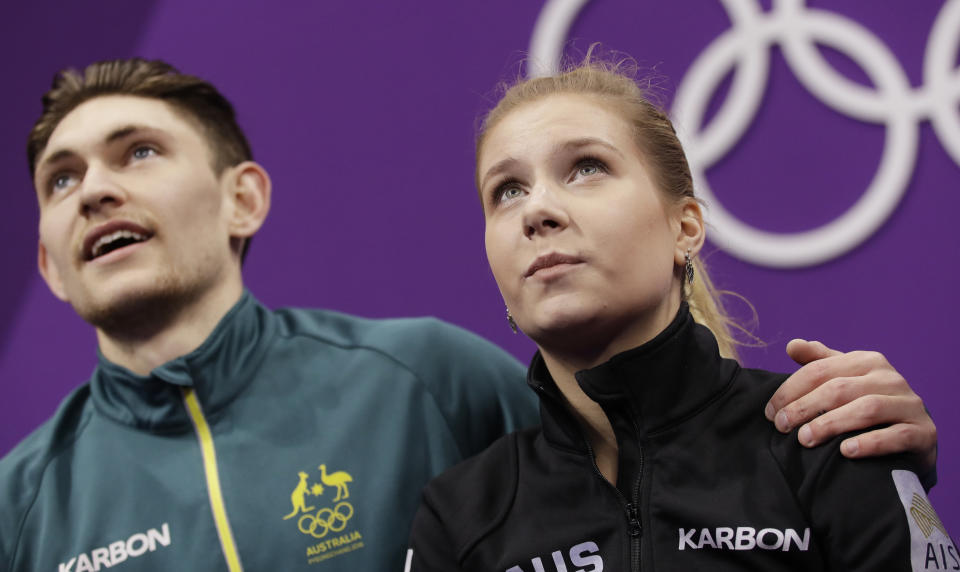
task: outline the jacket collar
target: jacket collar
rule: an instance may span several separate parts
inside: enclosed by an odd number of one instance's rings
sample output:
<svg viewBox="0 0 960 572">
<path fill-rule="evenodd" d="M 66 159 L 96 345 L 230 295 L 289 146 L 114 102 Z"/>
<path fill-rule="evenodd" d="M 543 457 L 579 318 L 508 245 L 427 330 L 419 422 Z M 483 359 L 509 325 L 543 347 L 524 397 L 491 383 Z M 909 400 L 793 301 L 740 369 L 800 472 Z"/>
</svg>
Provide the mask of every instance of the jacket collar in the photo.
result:
<svg viewBox="0 0 960 572">
<path fill-rule="evenodd" d="M 98 363 L 90 382 L 92 398 L 98 411 L 117 422 L 153 431 L 176 431 L 191 426 L 183 405 L 182 388 L 193 388 L 207 416 L 212 415 L 235 398 L 253 378 L 268 348 L 268 342 L 275 327 L 272 314 L 245 290 L 240 299 L 224 316 L 207 339 L 195 350 L 161 365 L 143 377 L 108 360 L 98 351 Z"/>
<path fill-rule="evenodd" d="M 624 409 L 618 405 L 628 404 L 641 435 L 649 435 L 677 424 L 692 416 L 726 389 L 739 369 L 737 361 L 721 358 L 715 338 L 709 329 L 694 322 L 685 301 L 670 325 L 652 340 L 640 346 L 616 355 L 602 365 L 575 373 L 578 384 L 590 398 L 599 403 L 610 416 Z M 549 442 L 582 451 L 586 446 L 578 424 L 548 371 L 541 355 L 537 352 L 528 371 L 528 383 L 541 397 L 541 412 L 544 434 Z"/>
</svg>

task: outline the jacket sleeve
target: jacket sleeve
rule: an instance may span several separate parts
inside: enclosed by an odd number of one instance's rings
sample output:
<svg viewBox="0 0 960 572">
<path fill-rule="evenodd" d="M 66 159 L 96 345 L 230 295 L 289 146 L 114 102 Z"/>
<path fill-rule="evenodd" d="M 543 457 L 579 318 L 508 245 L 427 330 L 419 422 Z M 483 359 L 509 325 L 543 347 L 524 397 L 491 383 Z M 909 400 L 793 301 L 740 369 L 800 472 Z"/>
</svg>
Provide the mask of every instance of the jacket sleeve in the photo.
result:
<svg viewBox="0 0 960 572">
<path fill-rule="evenodd" d="M 413 522 L 409 544 L 410 572 L 464 572 L 476 570 L 504 570 L 495 563 L 499 560 L 498 548 L 485 544 L 483 550 L 479 548 L 501 525 L 509 513 L 515 497 L 518 484 L 519 441 L 523 435 L 535 435 L 536 431 L 526 431 L 511 434 L 499 440 L 480 454 L 449 469 L 425 486 L 421 503 Z"/>
<path fill-rule="evenodd" d="M 922 485 L 925 491 L 928 492 L 936 485 L 938 479 L 936 463 L 932 467 L 924 473 L 920 475 Z"/>
<path fill-rule="evenodd" d="M 408 563 L 404 572 L 461 572 L 462 569 L 457 561 L 455 543 L 449 535 L 443 522 L 434 509 L 425 500 L 420 506 L 416 514 L 412 527 L 408 551 Z"/>
<path fill-rule="evenodd" d="M 775 437 L 773 450 L 812 526 L 814 537 L 822 550 L 829 570 L 845 571 L 960 570 L 960 556 L 929 503 L 917 477 L 915 463 L 906 455 L 850 460 L 839 454 L 839 441 L 848 436 L 842 436 L 820 447 L 809 449 L 798 446 L 794 433 Z"/>
<path fill-rule="evenodd" d="M 936 462 L 936 458 L 932 467 L 928 468 L 925 472 L 918 474 L 918 476 L 925 492 L 929 493 L 932 488 L 937 484 L 938 478 Z M 925 410 L 932 420 L 932 415 L 925 405 Z"/>
<path fill-rule="evenodd" d="M 447 423 L 464 459 L 479 453 L 504 434 L 538 424 L 539 417 L 535 394 L 525 384 L 525 368 L 513 357 L 490 342 L 453 325 L 432 319 L 424 321 L 415 340 L 407 340 L 405 350 L 396 354 L 421 379 Z"/>
</svg>

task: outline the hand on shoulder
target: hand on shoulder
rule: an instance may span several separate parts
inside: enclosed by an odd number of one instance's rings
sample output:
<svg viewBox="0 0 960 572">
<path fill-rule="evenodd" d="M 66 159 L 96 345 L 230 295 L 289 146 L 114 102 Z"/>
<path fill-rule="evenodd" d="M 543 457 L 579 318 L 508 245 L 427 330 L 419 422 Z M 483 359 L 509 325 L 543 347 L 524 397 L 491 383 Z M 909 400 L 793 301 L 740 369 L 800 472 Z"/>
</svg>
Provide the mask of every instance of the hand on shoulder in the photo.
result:
<svg viewBox="0 0 960 572">
<path fill-rule="evenodd" d="M 936 428 L 921 399 L 911 388 L 905 378 L 891 365 L 882 353 L 870 351 L 839 352 L 819 342 L 794 339 L 787 344 L 787 353 L 802 367 L 787 379 L 770 399 L 765 410 L 766 417 L 775 423 L 778 430 L 786 432 L 800 425 L 798 438 L 802 445 L 812 447 L 840 434 L 880 425 L 884 427 L 848 438 L 841 443 L 841 453 L 848 458 L 868 457 L 903 452 L 912 452 L 920 458 L 924 466 L 931 469 L 935 466 L 937 438 Z"/>
</svg>

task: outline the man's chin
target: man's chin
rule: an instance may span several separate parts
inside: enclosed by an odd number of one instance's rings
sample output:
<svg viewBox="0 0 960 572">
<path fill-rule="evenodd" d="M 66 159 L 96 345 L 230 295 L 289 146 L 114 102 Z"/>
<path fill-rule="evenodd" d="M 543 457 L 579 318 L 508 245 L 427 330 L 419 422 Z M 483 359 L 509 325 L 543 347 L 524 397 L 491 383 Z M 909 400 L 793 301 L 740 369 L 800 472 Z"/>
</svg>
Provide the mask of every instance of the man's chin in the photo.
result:
<svg viewBox="0 0 960 572">
<path fill-rule="evenodd" d="M 98 329 L 110 335 L 115 335 L 124 337 L 148 335 L 159 330 L 176 318 L 193 297 L 194 293 L 181 285 L 161 282 L 146 287 L 138 288 L 126 288 L 121 291 L 107 293 L 101 292 L 85 298 L 82 302 L 72 304 L 75 311 L 83 319 Z"/>
</svg>

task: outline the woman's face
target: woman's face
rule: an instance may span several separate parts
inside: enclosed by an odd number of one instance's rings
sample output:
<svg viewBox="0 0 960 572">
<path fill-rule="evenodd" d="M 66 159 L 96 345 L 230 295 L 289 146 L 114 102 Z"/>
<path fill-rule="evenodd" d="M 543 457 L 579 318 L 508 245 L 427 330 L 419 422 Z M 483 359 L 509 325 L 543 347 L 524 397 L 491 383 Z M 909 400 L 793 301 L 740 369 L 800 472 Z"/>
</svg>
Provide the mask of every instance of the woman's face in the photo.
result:
<svg viewBox="0 0 960 572">
<path fill-rule="evenodd" d="M 670 323 L 680 303 L 680 283 L 674 272 L 690 242 L 684 233 L 683 207 L 670 203 L 653 184 L 653 178 L 633 140 L 629 124 L 597 99 L 586 95 L 558 94 L 521 106 L 507 115 L 487 133 L 479 155 L 478 170 L 486 223 L 485 242 L 489 263 L 509 309 L 522 330 L 539 344 L 563 344 L 621 346 L 618 352 L 648 340 Z"/>
</svg>

